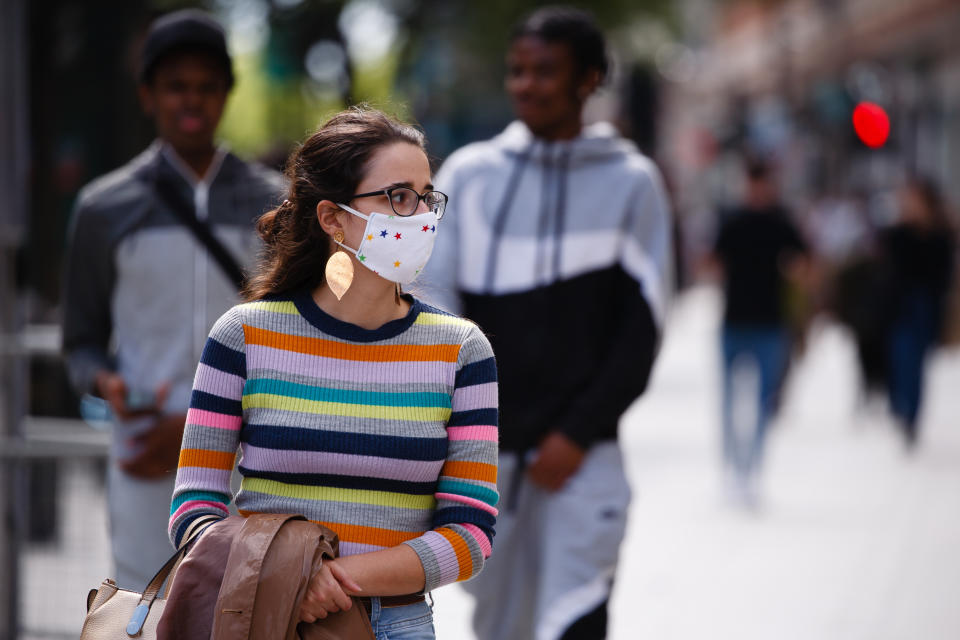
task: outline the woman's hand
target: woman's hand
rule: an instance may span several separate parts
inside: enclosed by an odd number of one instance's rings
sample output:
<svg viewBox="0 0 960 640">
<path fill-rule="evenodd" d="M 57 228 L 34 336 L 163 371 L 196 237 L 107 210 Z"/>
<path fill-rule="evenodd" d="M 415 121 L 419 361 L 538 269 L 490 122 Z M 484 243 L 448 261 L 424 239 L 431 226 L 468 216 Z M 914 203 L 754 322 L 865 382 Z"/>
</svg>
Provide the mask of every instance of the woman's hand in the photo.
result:
<svg viewBox="0 0 960 640">
<path fill-rule="evenodd" d="M 300 621 L 311 623 L 319 619 L 327 618 L 328 614 L 343 610 L 349 610 L 352 603 L 350 595 L 358 593 L 362 590 L 335 560 L 325 560 L 320 570 L 311 579 L 305 596 L 302 602 L 299 614 Z"/>
</svg>

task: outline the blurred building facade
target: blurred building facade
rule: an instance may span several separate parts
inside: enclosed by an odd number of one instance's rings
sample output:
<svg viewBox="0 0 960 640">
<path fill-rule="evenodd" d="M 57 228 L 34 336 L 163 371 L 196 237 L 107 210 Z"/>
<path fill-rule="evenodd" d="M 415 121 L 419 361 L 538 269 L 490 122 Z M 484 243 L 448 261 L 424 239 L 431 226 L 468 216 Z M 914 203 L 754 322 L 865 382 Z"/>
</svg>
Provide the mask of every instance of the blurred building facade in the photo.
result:
<svg viewBox="0 0 960 640">
<path fill-rule="evenodd" d="M 960 168 L 960 3 L 953 0 L 786 0 L 713 2 L 709 0 L 686 0 L 680 5 L 680 42 L 657 53 L 657 65 L 664 79 L 660 155 L 672 178 L 678 210 L 685 218 L 687 251 L 695 254 L 704 249 L 712 232 L 714 209 L 734 198 L 739 186 L 735 152 L 744 148 L 767 156 L 779 166 L 786 199 L 802 219 L 825 196 L 861 200 L 875 224 L 887 223 L 895 213 L 892 191 L 909 173 L 920 173 L 937 180 L 954 206 L 960 203 L 960 182 L 952 179 Z M 882 106 L 890 118 L 890 137 L 881 148 L 868 148 L 856 137 L 851 120 L 853 108 L 862 101 Z"/>
</svg>

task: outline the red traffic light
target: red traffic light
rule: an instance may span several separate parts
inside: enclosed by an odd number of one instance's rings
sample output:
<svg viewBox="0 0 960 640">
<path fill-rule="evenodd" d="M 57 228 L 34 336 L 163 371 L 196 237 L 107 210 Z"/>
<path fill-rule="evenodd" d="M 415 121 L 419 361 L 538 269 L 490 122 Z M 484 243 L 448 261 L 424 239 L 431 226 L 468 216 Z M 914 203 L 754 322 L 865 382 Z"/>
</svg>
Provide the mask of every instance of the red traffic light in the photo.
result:
<svg viewBox="0 0 960 640">
<path fill-rule="evenodd" d="M 870 148 L 878 148 L 883 146 L 889 137 L 890 127 L 889 119 L 883 108 L 876 104 L 868 102 L 861 102 L 855 108 L 853 114 L 853 123 L 855 131 L 862 142 Z"/>
</svg>

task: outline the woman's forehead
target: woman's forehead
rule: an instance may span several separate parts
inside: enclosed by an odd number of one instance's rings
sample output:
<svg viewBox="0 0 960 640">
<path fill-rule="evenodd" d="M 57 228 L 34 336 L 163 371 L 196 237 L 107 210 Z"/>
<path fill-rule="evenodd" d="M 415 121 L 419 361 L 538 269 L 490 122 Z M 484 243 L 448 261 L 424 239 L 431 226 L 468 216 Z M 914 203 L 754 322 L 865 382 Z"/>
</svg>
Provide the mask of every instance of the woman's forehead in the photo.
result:
<svg viewBox="0 0 960 640">
<path fill-rule="evenodd" d="M 366 168 L 365 174 L 361 184 L 367 185 L 375 182 L 375 186 L 383 186 L 396 183 L 408 183 L 418 186 L 422 186 L 431 180 L 429 162 L 423 150 L 417 146 L 406 142 L 398 142 L 378 148 L 371 156 Z"/>
</svg>

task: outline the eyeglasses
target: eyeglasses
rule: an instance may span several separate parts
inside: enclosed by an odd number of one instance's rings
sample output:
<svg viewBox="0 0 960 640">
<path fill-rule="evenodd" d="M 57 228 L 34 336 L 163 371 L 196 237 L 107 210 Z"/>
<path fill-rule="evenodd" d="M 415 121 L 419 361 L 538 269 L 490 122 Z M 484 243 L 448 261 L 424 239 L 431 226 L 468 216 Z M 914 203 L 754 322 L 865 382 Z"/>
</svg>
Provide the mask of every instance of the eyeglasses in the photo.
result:
<svg viewBox="0 0 960 640">
<path fill-rule="evenodd" d="M 415 213 L 421 200 L 426 204 L 438 220 L 443 216 L 448 199 L 447 195 L 438 191 L 428 191 L 422 194 L 417 193 L 414 189 L 406 187 L 393 187 L 382 190 L 354 195 L 350 199 L 365 197 L 382 196 L 387 197 L 395 214 L 401 216 L 409 216 Z"/>
</svg>

